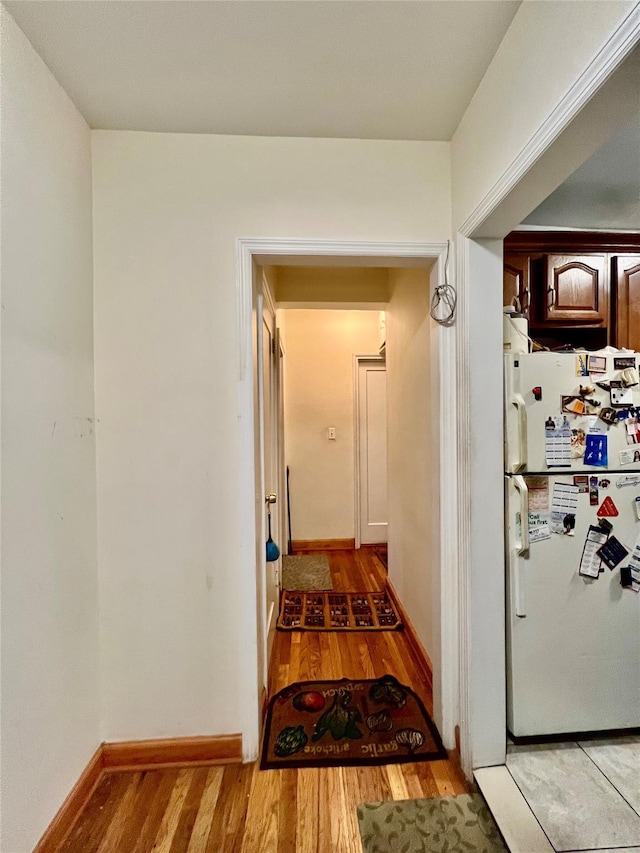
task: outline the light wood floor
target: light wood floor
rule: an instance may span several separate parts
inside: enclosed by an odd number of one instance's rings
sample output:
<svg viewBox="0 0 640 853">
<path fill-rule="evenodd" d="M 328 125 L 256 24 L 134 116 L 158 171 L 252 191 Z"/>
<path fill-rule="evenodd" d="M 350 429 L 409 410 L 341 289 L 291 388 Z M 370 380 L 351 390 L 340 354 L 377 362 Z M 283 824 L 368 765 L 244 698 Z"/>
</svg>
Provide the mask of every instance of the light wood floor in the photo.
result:
<svg viewBox="0 0 640 853">
<path fill-rule="evenodd" d="M 231 853 L 362 853 L 355 807 L 362 802 L 452 795 L 468 791 L 466 782 L 452 761 L 435 761 L 367 767 L 294 769 L 260 771 L 257 764 L 138 772 L 113 772 L 104 776 L 81 818 L 61 849 L 61 853 Z M 374 678 L 389 672 L 413 688 L 432 711 L 431 684 L 422 662 L 416 658 L 403 632 L 276 632 L 270 682 L 272 693 L 295 681 L 347 677 Z M 385 579 L 384 568 L 370 549 L 327 552 L 336 591 L 381 590 Z"/>
</svg>

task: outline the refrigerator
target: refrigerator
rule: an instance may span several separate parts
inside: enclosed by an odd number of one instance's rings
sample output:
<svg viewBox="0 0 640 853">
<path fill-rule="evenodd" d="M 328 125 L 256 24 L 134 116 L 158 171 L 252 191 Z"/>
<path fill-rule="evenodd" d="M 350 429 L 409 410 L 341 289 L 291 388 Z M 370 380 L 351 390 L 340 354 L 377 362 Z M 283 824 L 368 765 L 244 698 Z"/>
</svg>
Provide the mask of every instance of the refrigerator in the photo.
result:
<svg viewBox="0 0 640 853">
<path fill-rule="evenodd" d="M 507 718 L 509 731 L 515 738 L 624 729 L 640 726 L 640 389 L 637 383 L 640 354 L 608 348 L 597 352 L 505 354 L 505 524 L 507 583 Z"/>
</svg>

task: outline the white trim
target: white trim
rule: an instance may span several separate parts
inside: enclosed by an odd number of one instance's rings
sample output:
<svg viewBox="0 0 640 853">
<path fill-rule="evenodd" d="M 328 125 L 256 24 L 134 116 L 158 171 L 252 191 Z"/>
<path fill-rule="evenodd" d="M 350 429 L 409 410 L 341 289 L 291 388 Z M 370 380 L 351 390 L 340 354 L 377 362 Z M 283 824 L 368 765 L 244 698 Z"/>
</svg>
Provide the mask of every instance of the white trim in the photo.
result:
<svg viewBox="0 0 640 853">
<path fill-rule="evenodd" d="M 457 406 L 457 342 L 459 335 L 456 323 L 439 327 L 439 391 L 440 472 L 440 558 L 441 564 L 440 587 L 441 661 L 440 680 L 440 698 L 442 707 L 441 734 L 445 744 L 455 745 L 455 725 L 463 726 L 460 717 L 460 691 L 463 684 L 460 678 L 459 665 L 459 627 L 461 620 L 459 594 L 459 570 L 458 541 L 456 532 L 459 528 L 457 471 L 459 418 Z M 437 280 L 439 286 L 445 283 L 446 249 L 438 258 Z M 451 245 L 449 259 L 451 268 L 455 255 Z"/>
<path fill-rule="evenodd" d="M 301 239 L 284 239 L 280 241 L 267 238 L 238 238 L 236 246 L 238 297 L 238 335 L 240 360 L 239 367 L 241 381 L 247 366 L 247 353 L 251 356 L 251 349 L 247 347 L 246 337 L 250 334 L 250 327 L 246 323 L 246 319 L 251 313 L 251 293 L 239 286 L 241 281 L 246 281 L 255 255 L 356 257 L 371 258 L 435 258 L 441 255 L 443 243 L 398 242 L 333 241 Z"/>
<path fill-rule="evenodd" d="M 600 50 L 518 155 L 458 230 L 465 236 L 471 236 L 522 178 L 539 158 L 551 145 L 632 50 L 640 38 L 640 3 L 636 3 L 611 37 Z"/>
<path fill-rule="evenodd" d="M 473 765 L 470 725 L 472 706 L 470 691 L 470 649 L 472 630 L 470 619 L 470 598 L 471 594 L 470 557 L 471 484 L 470 473 L 470 371 L 468 345 L 470 272 L 468 263 L 469 239 L 515 187 L 535 162 L 552 144 L 628 55 L 640 38 L 640 3 L 636 3 L 611 37 L 600 50 L 518 155 L 495 183 L 460 227 L 456 238 L 457 256 L 458 325 L 457 344 L 458 463 L 457 470 L 458 533 L 458 571 L 460 614 L 459 636 L 460 648 L 459 666 L 460 680 L 460 746 L 462 767 L 468 775 Z"/>
<path fill-rule="evenodd" d="M 355 548 L 361 548 L 360 468 L 360 436 L 359 413 L 360 398 L 359 389 L 359 367 L 361 363 L 372 362 L 380 364 L 386 364 L 385 357 L 379 354 L 369 355 L 362 355 L 354 354 L 353 359 L 353 397 L 354 445 L 354 530 Z"/>
<path fill-rule="evenodd" d="M 257 619 L 258 598 L 256 584 L 256 564 L 255 499 L 256 477 L 254 446 L 254 400 L 251 333 L 253 290 L 251 252 L 239 241 L 237 245 L 237 303 L 239 380 L 238 385 L 238 440 L 240 451 L 238 477 L 238 519 L 243 533 L 238 538 L 238 554 L 240 587 L 238 600 L 246 603 L 238 611 L 240 645 L 238 666 L 241 674 L 238 690 L 240 724 L 244 762 L 257 760 L 259 748 L 258 630 Z"/>
<path fill-rule="evenodd" d="M 238 615 L 240 643 L 238 666 L 239 676 L 239 721 L 243 739 L 243 760 L 247 762 L 258 759 L 260 727 L 258 684 L 256 608 L 257 602 L 255 557 L 256 553 L 254 504 L 256 491 L 256 475 L 254 459 L 254 420 L 252 342 L 251 333 L 253 290 L 252 273 L 254 256 L 285 256 L 290 255 L 403 259 L 437 259 L 439 274 L 442 279 L 447 243 L 383 242 L 238 238 L 236 245 L 237 277 L 238 413 L 239 521 L 242 531 L 239 544 L 239 558 L 240 600 L 244 602 Z M 444 625 L 451 626 L 457 623 L 457 603 L 450 577 L 454 568 L 443 559 L 456 561 L 449 543 L 456 537 L 457 521 L 451 514 L 452 501 L 450 495 L 442 502 L 448 509 L 442 516 L 443 524 L 441 532 L 443 558 L 441 564 L 442 613 Z M 441 351 L 441 407 L 449 406 L 456 395 L 455 361 L 451 356 L 453 329 L 443 329 L 439 339 Z M 451 461 L 456 455 L 456 432 L 448 428 L 441 432 L 441 459 L 447 459 L 447 477 L 442 485 L 443 492 L 451 489 L 455 478 L 451 474 Z M 448 674 L 456 671 L 458 659 L 457 644 L 450 629 L 442 648 L 441 671 Z M 443 705 L 443 729 L 451 732 L 456 724 L 454 703 Z M 451 423 L 451 415 L 445 419 L 447 424 Z"/>
<path fill-rule="evenodd" d="M 275 323 L 276 307 L 273 295 L 271 292 L 266 275 L 263 269 L 261 279 L 262 292 L 265 299 L 267 308 L 273 315 Z M 274 332 L 274 341 L 275 339 L 275 330 Z"/>
<path fill-rule="evenodd" d="M 469 312 L 468 308 L 469 266 L 468 259 L 469 239 L 458 234 L 456 257 L 456 278 L 458 285 L 456 354 L 458 442 L 456 463 L 457 503 L 457 570 L 459 612 L 460 620 L 458 628 L 459 653 L 458 660 L 460 747 L 460 758 L 463 771 L 470 778 L 472 766 L 470 727 L 471 714 L 470 701 L 470 643 L 471 629 L 469 599 L 470 595 L 470 571 L 471 508 L 470 499 L 471 489 L 470 476 L 471 462 L 469 354 Z"/>
</svg>

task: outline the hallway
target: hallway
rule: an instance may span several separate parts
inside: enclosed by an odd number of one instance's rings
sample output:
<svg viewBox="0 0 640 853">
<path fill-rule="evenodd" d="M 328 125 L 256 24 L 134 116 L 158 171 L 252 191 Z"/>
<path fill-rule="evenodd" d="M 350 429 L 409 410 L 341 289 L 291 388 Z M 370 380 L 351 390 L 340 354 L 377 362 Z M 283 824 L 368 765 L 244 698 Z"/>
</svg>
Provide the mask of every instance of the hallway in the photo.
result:
<svg viewBox="0 0 640 853">
<path fill-rule="evenodd" d="M 256 764 L 106 773 L 60 853 L 260 853 L 362 853 L 356 810 L 359 803 L 452 795 L 467 792 L 468 786 L 455 763 L 448 760 L 360 767 L 314 768 L 260 771 Z M 277 631 L 270 675 L 271 694 L 294 681 L 337 678 L 374 678 L 389 672 L 418 693 L 431 714 L 432 710 L 431 677 L 425 663 L 416 656 L 406 631 L 350 632 Z M 335 591 L 358 591 L 383 589 L 387 573 L 371 547 L 352 551 L 327 551 Z"/>
</svg>

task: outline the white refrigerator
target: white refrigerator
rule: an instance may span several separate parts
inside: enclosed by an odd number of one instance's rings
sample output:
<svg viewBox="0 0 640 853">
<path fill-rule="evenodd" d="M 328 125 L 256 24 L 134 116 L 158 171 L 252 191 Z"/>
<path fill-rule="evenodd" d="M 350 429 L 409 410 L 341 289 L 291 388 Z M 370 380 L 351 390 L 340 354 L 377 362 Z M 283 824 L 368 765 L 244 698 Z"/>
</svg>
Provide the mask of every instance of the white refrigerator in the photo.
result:
<svg viewBox="0 0 640 853">
<path fill-rule="evenodd" d="M 547 353 L 505 355 L 505 474 L 507 597 L 507 728 L 515 737 L 525 737 L 622 729 L 640 726 L 640 426 L 640 387 L 637 383 L 640 354 L 608 349 L 593 353 Z"/>
</svg>

